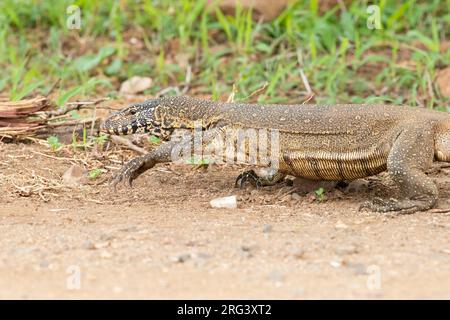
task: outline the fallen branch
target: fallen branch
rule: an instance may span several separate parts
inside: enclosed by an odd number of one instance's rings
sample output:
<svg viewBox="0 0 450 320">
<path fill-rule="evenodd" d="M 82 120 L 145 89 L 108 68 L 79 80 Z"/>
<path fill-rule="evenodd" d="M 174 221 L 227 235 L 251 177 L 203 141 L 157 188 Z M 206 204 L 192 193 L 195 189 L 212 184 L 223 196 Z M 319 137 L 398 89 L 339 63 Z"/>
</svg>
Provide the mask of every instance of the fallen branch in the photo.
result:
<svg viewBox="0 0 450 320">
<path fill-rule="evenodd" d="M 90 134 L 93 135 L 95 126 L 101 120 L 96 118 L 96 106 L 102 102 L 108 100 L 108 98 L 101 98 L 94 101 L 83 101 L 67 103 L 65 107 L 55 110 L 56 104 L 46 97 L 37 97 L 37 98 L 18 101 L 14 101 L 0 102 L 0 138 L 18 139 L 16 138 L 25 139 L 34 136 L 45 138 L 55 133 L 55 128 L 64 127 L 56 132 L 57 135 L 64 134 L 71 134 L 76 128 L 76 126 L 90 124 Z M 94 105 L 94 114 L 92 118 L 75 120 L 68 113 L 71 111 L 87 107 L 92 108 Z"/>
<path fill-rule="evenodd" d="M 116 143 L 121 144 L 132 150 L 137 152 L 140 154 L 144 155 L 148 153 L 146 150 L 133 144 L 130 140 L 117 136 L 111 135 L 113 136 L 110 136 L 112 141 L 113 141 Z"/>
<path fill-rule="evenodd" d="M 94 101 L 88 101 L 70 102 L 64 107 L 57 110 L 52 110 L 44 113 L 47 117 L 48 118 L 55 117 L 67 114 L 69 112 L 74 110 L 78 110 L 86 106 L 90 106 L 94 105 L 95 106 L 102 102 L 109 100 L 109 98 L 101 98 Z"/>
</svg>

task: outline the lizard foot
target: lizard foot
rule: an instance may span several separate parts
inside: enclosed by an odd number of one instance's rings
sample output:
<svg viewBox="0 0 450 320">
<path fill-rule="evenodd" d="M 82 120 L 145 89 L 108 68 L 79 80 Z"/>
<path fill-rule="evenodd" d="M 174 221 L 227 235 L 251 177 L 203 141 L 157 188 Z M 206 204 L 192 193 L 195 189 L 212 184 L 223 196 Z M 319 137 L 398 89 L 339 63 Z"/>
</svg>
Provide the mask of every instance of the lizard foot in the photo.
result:
<svg viewBox="0 0 450 320">
<path fill-rule="evenodd" d="M 400 200 L 392 198 L 388 199 L 383 199 L 378 197 L 370 201 L 364 202 L 359 208 L 359 210 L 368 209 L 376 212 L 380 212 L 384 213 L 391 212 L 399 214 L 410 214 L 418 211 L 422 211 L 430 209 L 434 205 L 434 201 L 420 200 Z"/>
<path fill-rule="evenodd" d="M 236 179 L 235 184 L 236 189 L 237 187 L 242 188 L 245 182 L 249 182 L 253 185 L 254 185 L 258 188 L 262 186 L 262 182 L 260 177 L 256 174 L 254 170 L 249 170 L 240 174 Z"/>
<path fill-rule="evenodd" d="M 286 174 L 279 171 L 273 168 L 270 167 L 266 168 L 259 168 L 256 173 L 254 170 L 249 170 L 242 173 L 237 177 L 235 183 L 235 187 L 243 188 L 242 187 L 246 181 L 250 182 L 253 185 L 259 188 L 263 186 L 272 186 L 283 181 L 286 176 Z"/>
<path fill-rule="evenodd" d="M 137 178 L 141 173 L 139 169 L 144 165 L 145 161 L 144 157 L 137 157 L 132 159 L 123 166 L 119 171 L 112 175 L 109 182 L 112 187 L 116 190 L 116 186 L 122 181 L 127 181 L 131 188 L 133 180 Z"/>
</svg>

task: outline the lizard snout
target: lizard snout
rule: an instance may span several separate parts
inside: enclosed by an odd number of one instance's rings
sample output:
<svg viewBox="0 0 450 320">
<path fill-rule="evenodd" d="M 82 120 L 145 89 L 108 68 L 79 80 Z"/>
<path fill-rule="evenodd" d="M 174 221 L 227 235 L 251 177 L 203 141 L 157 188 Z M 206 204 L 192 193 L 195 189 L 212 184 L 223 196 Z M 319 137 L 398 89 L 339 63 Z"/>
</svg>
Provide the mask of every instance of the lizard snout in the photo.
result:
<svg viewBox="0 0 450 320">
<path fill-rule="evenodd" d="M 102 122 L 100 125 L 100 131 L 103 132 L 107 132 L 107 127 L 105 123 L 106 122 Z"/>
<path fill-rule="evenodd" d="M 125 134 L 127 133 L 123 133 L 122 127 L 114 124 L 111 120 L 112 119 L 108 118 L 100 124 L 100 131 L 106 133 L 113 135 L 118 135 Z"/>
<path fill-rule="evenodd" d="M 108 119 L 104 121 L 100 124 L 100 131 L 102 132 L 111 134 L 115 134 L 113 128 L 112 128 L 110 123 L 109 123 Z"/>
</svg>

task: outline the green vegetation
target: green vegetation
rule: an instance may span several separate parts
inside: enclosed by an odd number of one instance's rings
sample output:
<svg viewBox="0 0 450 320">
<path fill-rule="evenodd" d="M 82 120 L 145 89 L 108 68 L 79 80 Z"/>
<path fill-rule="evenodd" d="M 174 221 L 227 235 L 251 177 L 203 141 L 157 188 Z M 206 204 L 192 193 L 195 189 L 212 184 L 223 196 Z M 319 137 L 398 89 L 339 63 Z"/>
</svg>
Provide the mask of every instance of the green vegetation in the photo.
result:
<svg viewBox="0 0 450 320">
<path fill-rule="evenodd" d="M 173 1 L 122 1 L 108 0 L 99 2 L 84 0 L 75 1 L 1 0 L 0 5 L 0 66 L 4 73 L 0 80 L 0 92 L 12 99 L 20 99 L 29 95 L 46 94 L 60 78 L 61 82 L 55 93 L 58 105 L 63 105 L 70 100 L 99 95 L 116 96 L 121 82 L 134 75 L 147 76 L 153 78 L 153 86 L 145 94 L 154 94 L 170 86 L 184 86 L 189 65 L 193 71 L 187 95 L 211 95 L 215 99 L 224 99 L 236 88 L 235 100 L 245 100 L 255 92 L 251 99 L 268 102 L 304 102 L 310 95 L 306 92 L 300 71 L 301 69 L 315 94 L 312 101 L 318 103 L 340 103 L 380 102 L 414 105 L 444 109 L 449 103 L 438 92 L 433 84 L 437 69 L 450 66 L 450 50 L 442 50 L 443 43 L 449 39 L 450 0 L 379 1 L 383 29 L 368 29 L 367 24 L 369 1 L 354 1 L 343 10 L 338 6 L 324 14 L 318 15 L 319 0 L 301 1 L 291 5 L 274 21 L 262 24 L 251 20 L 251 12 L 238 9 L 234 16 L 227 16 L 214 8 L 206 9 L 202 1 L 187 0 Z M 74 4 L 81 8 L 81 30 L 69 30 L 65 24 L 68 18 L 67 7 Z"/>
<path fill-rule="evenodd" d="M 207 158 L 198 157 L 194 156 L 191 156 L 190 158 L 186 160 L 186 163 L 191 165 L 200 166 L 200 167 L 205 166 L 205 167 L 209 165 L 210 164 L 210 160 Z"/>
<path fill-rule="evenodd" d="M 98 168 L 96 168 L 92 169 L 89 173 L 89 178 L 93 180 L 97 178 L 102 174 L 102 170 Z"/>
<path fill-rule="evenodd" d="M 325 189 L 322 187 L 319 188 L 314 191 L 317 199 L 320 201 L 326 200 L 325 199 Z"/>
<path fill-rule="evenodd" d="M 47 142 L 50 148 L 53 152 L 55 152 L 62 148 L 64 145 L 59 142 L 59 138 L 55 136 L 50 136 L 47 138 Z"/>
<path fill-rule="evenodd" d="M 153 135 L 151 135 L 148 139 L 150 143 L 155 144 L 159 144 L 161 143 L 161 139 Z"/>
</svg>

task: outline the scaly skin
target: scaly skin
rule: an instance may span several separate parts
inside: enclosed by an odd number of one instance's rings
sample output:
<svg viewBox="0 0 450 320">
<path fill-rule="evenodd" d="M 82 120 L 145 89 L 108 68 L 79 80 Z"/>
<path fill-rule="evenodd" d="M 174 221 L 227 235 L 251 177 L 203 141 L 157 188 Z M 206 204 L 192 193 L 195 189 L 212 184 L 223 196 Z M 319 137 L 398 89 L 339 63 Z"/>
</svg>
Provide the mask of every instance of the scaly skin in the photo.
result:
<svg viewBox="0 0 450 320">
<path fill-rule="evenodd" d="M 240 176 L 241 179 L 254 179 L 257 185 L 272 184 L 283 178 L 285 174 L 317 180 L 351 180 L 374 175 L 387 170 L 394 181 L 404 193 L 404 199 L 377 199 L 362 206 L 381 212 L 394 211 L 410 213 L 431 208 L 436 204 L 438 197 L 437 186 L 423 172 L 431 166 L 433 159 L 450 162 L 450 114 L 432 110 L 400 106 L 378 105 L 271 105 L 216 102 L 187 97 L 164 97 L 132 105 L 114 114 L 102 124 L 101 130 L 113 134 L 129 134 L 139 132 L 149 132 L 167 141 L 175 129 L 193 129 L 196 122 L 200 122 L 203 129 L 207 134 L 204 143 L 208 143 L 226 129 L 262 129 L 277 130 L 279 134 L 279 169 L 277 174 L 269 179 L 255 177 L 254 172 Z M 130 183 L 142 173 L 157 163 L 170 161 L 175 146 L 179 146 L 188 143 L 171 141 L 163 144 L 145 156 L 133 159 L 114 177 L 114 186 L 124 178 Z M 268 165 L 259 162 L 255 165 Z"/>
</svg>

